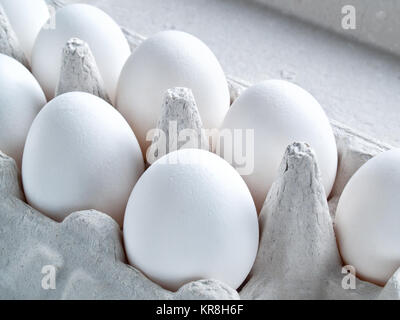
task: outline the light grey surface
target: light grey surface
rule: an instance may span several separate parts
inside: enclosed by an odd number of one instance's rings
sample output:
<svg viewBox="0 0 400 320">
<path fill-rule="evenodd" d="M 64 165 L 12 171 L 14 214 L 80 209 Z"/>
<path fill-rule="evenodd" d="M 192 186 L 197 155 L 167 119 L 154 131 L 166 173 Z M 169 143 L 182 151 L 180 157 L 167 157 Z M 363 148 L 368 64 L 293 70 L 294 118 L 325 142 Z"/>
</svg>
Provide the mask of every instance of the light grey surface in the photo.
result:
<svg viewBox="0 0 400 320">
<path fill-rule="evenodd" d="M 57 223 L 45 217 L 22 202 L 22 194 L 15 163 L 0 153 L 0 254 L 7 259 L 0 259 L 0 298 L 97 298 L 167 299 L 214 298 L 238 298 L 236 292 L 217 281 L 209 280 L 191 283 L 185 286 L 175 294 L 165 291 L 147 279 L 135 269 L 126 265 L 121 242 L 120 232 L 117 225 L 109 216 L 93 211 L 88 211 L 72 214 L 62 223 Z M 255 267 L 252 276 L 258 275 L 260 282 L 268 285 L 264 287 L 251 278 L 245 288 L 255 283 L 256 290 L 246 289 L 242 292 L 243 297 L 300 298 L 349 298 L 353 297 L 374 298 L 381 292 L 381 297 L 390 298 L 399 298 L 398 271 L 384 289 L 367 283 L 359 282 L 358 291 L 349 291 L 343 296 L 339 276 L 333 275 L 340 266 L 332 232 L 331 223 L 325 198 L 321 199 L 321 187 L 312 154 L 304 146 L 288 154 L 283 163 L 288 163 L 287 177 L 276 183 L 278 191 L 284 185 L 292 191 L 294 199 L 309 199 L 314 205 L 307 201 L 300 201 L 296 211 L 286 210 L 287 205 L 292 199 L 279 192 L 277 198 L 282 199 L 282 205 L 277 201 L 271 201 L 270 210 L 280 212 L 286 216 L 294 230 L 308 226 L 314 231 L 307 240 L 315 240 L 296 243 L 298 250 L 306 249 L 305 261 L 324 266 L 321 271 L 314 265 L 309 265 L 314 272 L 315 277 L 307 275 L 311 281 L 310 288 L 304 288 L 304 279 L 295 277 L 297 269 L 289 270 L 287 277 L 272 277 L 278 281 L 284 280 L 280 284 L 270 282 L 263 271 L 268 267 L 270 276 L 273 269 L 266 264 L 258 264 L 259 273 Z M 334 212 L 336 198 L 353 172 L 373 155 L 390 147 L 367 138 L 333 121 L 339 154 L 339 168 L 330 208 Z M 54 264 L 58 271 L 57 282 L 61 284 L 56 291 L 43 290 L 40 285 L 42 276 L 40 268 L 46 264 Z M 300 254 L 290 246 L 284 246 L 279 254 L 283 257 L 280 261 L 299 261 Z M 313 184 L 302 186 L 292 182 L 308 175 L 312 180 Z M 275 228 L 285 236 L 282 219 L 276 219 Z M 241 88 L 235 88 L 235 82 L 231 82 L 231 95 L 236 97 Z M 325 253 L 313 260 L 306 254 L 321 253 Z M 315 222 L 320 222 L 326 232 L 319 232 Z M 275 296 L 271 290 L 274 286 L 280 290 Z M 298 240 L 303 240 L 304 233 L 297 233 Z M 258 260 L 263 260 L 263 251 L 260 251 Z M 283 266 L 275 261 L 275 266 Z M 287 267 L 293 267 L 290 263 Z"/>
<path fill-rule="evenodd" d="M 328 32 L 316 27 L 285 16 L 269 9 L 265 6 L 249 0 L 189 0 L 67 0 L 67 2 L 82 2 L 95 5 L 108 13 L 121 25 L 146 36 L 151 35 L 158 31 L 174 28 L 192 33 L 201 39 L 213 50 L 227 74 L 239 77 L 253 83 L 270 78 L 281 78 L 295 82 L 314 95 L 330 117 L 369 135 L 400 147 L 400 62 L 399 58 Z"/>
</svg>

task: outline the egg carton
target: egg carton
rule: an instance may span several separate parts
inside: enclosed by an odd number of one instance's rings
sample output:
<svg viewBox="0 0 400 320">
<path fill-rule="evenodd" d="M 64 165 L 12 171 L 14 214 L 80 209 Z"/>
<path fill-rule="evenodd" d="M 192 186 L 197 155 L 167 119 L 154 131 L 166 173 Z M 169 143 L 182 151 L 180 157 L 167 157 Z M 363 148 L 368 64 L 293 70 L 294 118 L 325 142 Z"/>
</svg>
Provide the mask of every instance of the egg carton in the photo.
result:
<svg viewBox="0 0 400 320">
<path fill-rule="evenodd" d="M 361 165 L 378 153 L 389 150 L 390 146 L 367 137 L 335 121 L 331 121 L 338 147 L 339 159 L 337 176 L 329 201 L 325 197 L 314 153 L 306 143 L 294 143 L 288 147 L 282 161 L 279 175 L 271 188 L 260 215 L 260 247 L 254 266 L 246 282 L 238 292 L 217 280 L 201 280 L 188 283 L 175 292 L 167 291 L 148 279 L 139 271 L 127 264 L 120 227 L 111 217 L 94 210 L 90 210 L 72 213 L 61 223 L 53 221 L 25 203 L 19 172 L 14 160 L 0 152 L 0 299 L 240 299 L 400 299 L 400 271 L 396 272 L 383 288 L 353 277 L 343 265 L 337 246 L 332 222 L 339 197 L 348 180 Z M 232 103 L 249 84 L 239 79 L 228 77 Z M 145 38 L 128 30 L 123 29 L 133 51 Z M 47 276 L 54 271 L 55 280 L 52 284 Z M 49 1 L 56 7 L 63 5 L 58 1 Z"/>
</svg>

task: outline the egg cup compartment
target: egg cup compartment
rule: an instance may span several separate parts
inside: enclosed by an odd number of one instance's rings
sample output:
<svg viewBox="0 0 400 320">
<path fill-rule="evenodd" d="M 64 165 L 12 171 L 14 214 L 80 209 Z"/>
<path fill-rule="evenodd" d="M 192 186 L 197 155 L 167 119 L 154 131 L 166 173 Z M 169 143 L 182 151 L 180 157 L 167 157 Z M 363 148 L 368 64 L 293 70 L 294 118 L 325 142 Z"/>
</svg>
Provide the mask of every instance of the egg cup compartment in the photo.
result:
<svg viewBox="0 0 400 320">
<path fill-rule="evenodd" d="M 238 292 L 217 280 L 202 280 L 189 283 L 183 286 L 176 292 L 167 291 L 148 279 L 140 272 L 127 264 L 123 247 L 121 231 L 118 225 L 112 218 L 98 211 L 90 210 L 72 213 L 61 223 L 53 221 L 25 203 L 19 174 L 15 161 L 0 152 L 0 299 L 240 299 L 400 299 L 400 271 L 396 272 L 383 288 L 353 277 L 354 282 L 341 260 L 336 242 L 332 220 L 342 190 L 355 171 L 368 160 L 379 153 L 388 150 L 390 146 L 367 137 L 335 121 L 331 121 L 337 143 L 339 159 L 337 176 L 331 195 L 327 201 L 313 150 L 305 142 L 296 142 L 288 146 L 281 165 L 279 174 L 270 191 L 260 215 L 260 245 L 255 264 L 246 282 Z M 239 79 L 228 78 L 232 103 L 248 85 Z M 133 50 L 143 41 L 143 37 L 127 30 L 123 30 Z M 45 275 L 53 269 L 56 279 L 53 287 L 51 283 L 47 283 Z M 58 1 L 49 1 L 55 8 L 63 5 Z"/>
</svg>

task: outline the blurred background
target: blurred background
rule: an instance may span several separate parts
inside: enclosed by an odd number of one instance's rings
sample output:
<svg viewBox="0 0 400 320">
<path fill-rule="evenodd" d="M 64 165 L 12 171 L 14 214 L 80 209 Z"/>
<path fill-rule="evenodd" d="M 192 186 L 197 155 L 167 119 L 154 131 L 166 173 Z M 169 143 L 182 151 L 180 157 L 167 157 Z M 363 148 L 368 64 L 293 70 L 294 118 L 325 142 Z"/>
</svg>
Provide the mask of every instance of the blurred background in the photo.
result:
<svg viewBox="0 0 400 320">
<path fill-rule="evenodd" d="M 86 3 L 98 6 L 114 18 L 122 26 L 147 37 L 161 30 L 176 29 L 191 33 L 205 42 L 214 52 L 227 74 L 253 83 L 272 78 L 285 79 L 300 85 L 314 95 L 330 117 L 367 135 L 396 146 L 400 146 L 400 0 L 173 0 L 63 0 L 64 3 Z"/>
</svg>

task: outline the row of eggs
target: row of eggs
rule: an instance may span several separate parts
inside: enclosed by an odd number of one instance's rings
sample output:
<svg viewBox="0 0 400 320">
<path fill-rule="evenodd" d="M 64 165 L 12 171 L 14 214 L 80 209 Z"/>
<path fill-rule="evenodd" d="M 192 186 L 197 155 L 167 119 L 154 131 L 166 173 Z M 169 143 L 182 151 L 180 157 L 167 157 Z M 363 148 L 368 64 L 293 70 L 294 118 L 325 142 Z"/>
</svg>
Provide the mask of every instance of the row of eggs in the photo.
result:
<svg viewBox="0 0 400 320">
<path fill-rule="evenodd" d="M 13 157 L 22 168 L 23 185 L 27 200 L 31 205 L 56 220 L 61 220 L 71 212 L 93 208 L 109 214 L 123 227 L 125 247 L 129 261 L 152 279 L 169 289 L 175 290 L 188 281 L 201 278 L 217 278 L 237 289 L 249 273 L 257 253 L 259 236 L 257 215 L 276 176 L 277 170 L 286 146 L 295 141 L 307 141 L 315 150 L 325 191 L 328 196 L 335 180 L 337 165 L 337 152 L 334 135 L 324 111 L 311 95 L 296 85 L 284 81 L 272 80 L 263 82 L 248 89 L 229 107 L 229 92 L 224 73 L 215 56 L 203 42 L 186 33 L 175 31 L 161 32 L 143 42 L 132 55 L 123 33 L 114 21 L 98 8 L 80 4 L 70 5 L 58 10 L 55 17 L 55 28 L 36 28 L 47 20 L 41 0 L 29 11 L 21 12 L 21 5 L 29 5 L 30 0 L 0 0 L 31 64 L 33 75 L 18 62 L 0 54 L 0 149 Z M 341 253 L 346 262 L 354 265 L 362 277 L 380 284 L 384 283 L 400 264 L 397 246 L 400 242 L 398 234 L 399 218 L 394 194 L 400 183 L 400 173 L 396 167 L 400 154 L 395 150 L 377 157 L 366 164 L 348 183 L 338 205 L 336 227 Z M 205 128 L 254 129 L 254 171 L 242 177 L 224 160 L 211 152 L 189 149 L 168 154 L 146 169 L 142 156 L 149 145 L 145 134 L 157 124 L 165 90 L 179 86 L 191 88 Z M 86 93 L 74 92 L 54 97 L 61 66 L 61 50 L 71 37 L 77 37 L 87 42 L 92 50 L 109 95 L 116 109 L 101 99 Z M 177 165 L 169 160 L 177 154 L 184 165 Z"/>
</svg>

